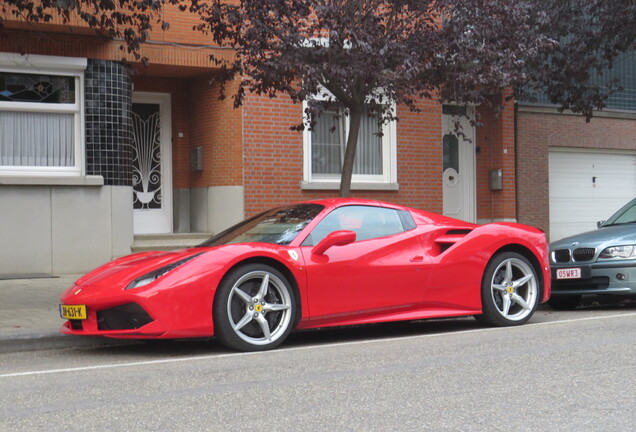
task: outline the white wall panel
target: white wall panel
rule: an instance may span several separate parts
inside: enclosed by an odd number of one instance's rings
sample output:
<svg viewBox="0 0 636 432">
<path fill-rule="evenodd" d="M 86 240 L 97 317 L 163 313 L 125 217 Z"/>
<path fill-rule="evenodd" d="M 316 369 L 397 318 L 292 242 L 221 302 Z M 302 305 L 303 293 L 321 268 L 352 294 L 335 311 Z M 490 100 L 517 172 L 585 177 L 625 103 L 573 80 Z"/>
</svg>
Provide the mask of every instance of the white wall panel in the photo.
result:
<svg viewBox="0 0 636 432">
<path fill-rule="evenodd" d="M 133 241 L 132 188 L 123 186 L 13 186 L 1 185 L 0 192 L 0 274 L 23 274 L 46 273 L 58 274 L 86 272 L 117 257 L 130 253 L 130 247 Z"/>
<path fill-rule="evenodd" d="M 51 212 L 50 205 L 51 195 L 49 187 L 3 186 L 0 190 L 0 274 L 50 273 L 52 270 L 51 265 Z"/>
<path fill-rule="evenodd" d="M 98 188 L 53 188 L 52 193 L 52 211 L 53 273 L 72 273 L 94 268 L 111 260 L 112 256 L 111 219 L 111 202 L 110 187 Z"/>
</svg>

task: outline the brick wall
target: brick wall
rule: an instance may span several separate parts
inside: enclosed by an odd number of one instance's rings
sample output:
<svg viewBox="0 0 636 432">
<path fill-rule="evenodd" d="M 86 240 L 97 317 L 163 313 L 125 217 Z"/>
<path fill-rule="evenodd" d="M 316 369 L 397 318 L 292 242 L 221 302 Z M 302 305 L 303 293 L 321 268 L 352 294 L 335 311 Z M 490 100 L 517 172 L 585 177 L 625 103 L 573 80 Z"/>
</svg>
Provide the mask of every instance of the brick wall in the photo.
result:
<svg viewBox="0 0 636 432">
<path fill-rule="evenodd" d="M 549 176 L 548 155 L 550 147 L 560 147 L 585 149 L 636 150 L 636 121 L 629 119 L 595 117 L 588 123 L 580 116 L 567 115 L 519 110 L 517 114 L 517 161 L 518 177 L 517 181 L 518 199 L 518 214 L 519 222 L 535 226 L 549 233 Z"/>
<path fill-rule="evenodd" d="M 338 196 L 338 191 L 302 191 L 300 185 L 303 175 L 303 142 L 302 133 L 289 130 L 290 126 L 299 124 L 302 119 L 302 108 L 281 97 L 274 99 L 251 94 L 243 109 L 243 156 L 246 216 L 272 206 L 302 200 Z M 352 191 L 351 197 L 379 199 L 436 212 L 442 212 L 441 173 L 442 169 L 441 140 L 441 107 L 433 101 L 421 102 L 422 113 L 413 113 L 402 107 L 398 109 L 397 146 L 397 158 L 399 191 Z"/>
<path fill-rule="evenodd" d="M 282 97 L 273 99 L 264 96 L 250 95 L 243 108 L 243 177 L 245 208 L 245 215 L 248 216 L 271 206 L 301 200 L 300 183 L 302 179 L 302 133 L 290 131 L 289 127 L 301 121 L 301 108 Z"/>
<path fill-rule="evenodd" d="M 142 71 L 146 68 L 138 64 L 134 56 L 126 52 L 121 41 L 98 36 L 95 31 L 81 21 L 72 18 L 70 26 L 60 25 L 54 20 L 52 24 L 25 24 L 16 19 L 7 12 L 3 17 L 7 31 L 0 40 L 0 51 L 48 55 L 73 56 L 118 61 L 124 58 Z M 149 32 L 149 40 L 155 42 L 142 45 L 140 54 L 148 59 L 152 69 L 159 68 L 163 65 L 178 65 L 186 67 L 210 68 L 210 53 L 221 59 L 231 59 L 234 55 L 231 50 L 219 49 L 212 44 L 209 35 L 192 29 L 199 21 L 196 16 L 187 12 L 181 12 L 176 5 L 165 5 L 162 16 L 170 25 L 167 30 L 162 30 L 160 25 L 153 22 L 154 29 Z M 169 76 L 169 72 L 163 74 Z"/>
<path fill-rule="evenodd" d="M 275 99 L 251 94 L 243 108 L 243 156 L 246 217 L 269 207 L 295 201 L 338 196 L 338 191 L 302 191 L 300 185 L 303 175 L 303 134 L 289 130 L 291 125 L 299 124 L 302 117 L 302 109 L 282 97 Z M 398 191 L 352 191 L 351 197 L 378 199 L 439 213 L 443 211 L 441 125 L 441 107 L 435 100 L 420 101 L 421 112 L 415 114 L 404 107 L 398 107 L 397 144 L 397 179 L 400 187 Z M 486 110 L 482 110 L 482 126 L 477 132 L 476 145 L 480 147 L 480 153 L 477 157 L 477 206 L 478 218 L 497 219 L 516 218 L 514 126 L 514 111 L 511 104 L 496 118 Z M 489 171 L 494 168 L 504 168 L 504 191 L 489 191 Z"/>
<path fill-rule="evenodd" d="M 193 78 L 190 82 L 188 115 L 190 119 L 191 129 L 191 147 L 204 146 L 204 169 L 200 172 L 191 172 L 191 187 L 230 186 L 242 186 L 243 163 L 242 158 L 242 130 L 241 109 L 233 109 L 233 102 L 231 97 L 227 97 L 223 100 L 219 100 L 218 88 L 209 85 L 210 75 Z M 236 89 L 235 85 L 229 83 L 226 89 L 226 95 L 233 95 Z"/>
<path fill-rule="evenodd" d="M 301 107 L 284 98 L 273 99 L 251 95 L 242 109 L 234 109 L 230 97 L 219 102 L 217 90 L 208 85 L 211 71 L 209 55 L 215 49 L 208 47 L 194 50 L 187 46 L 144 45 L 142 53 L 150 59 L 150 68 L 132 64 L 137 70 L 134 80 L 136 91 L 169 92 L 172 97 L 173 184 L 175 188 L 189 188 L 244 185 L 245 195 L 245 214 L 249 215 L 272 205 L 307 199 L 338 196 L 338 191 L 302 191 L 299 185 L 303 177 L 302 134 L 288 128 L 300 122 L 302 117 Z M 441 108 L 437 102 L 421 101 L 421 113 L 413 113 L 402 107 L 398 108 L 397 145 L 397 180 L 400 186 L 399 191 L 354 191 L 351 196 L 379 199 L 441 213 L 443 208 L 442 189 Z M 514 113 L 509 108 L 498 119 L 485 112 L 483 118 L 484 127 L 477 131 L 476 144 L 481 150 L 477 157 L 477 218 L 512 218 L 516 216 L 515 184 Z M 80 35 L 8 31 L 9 37 L 0 40 L 0 51 L 17 51 L 49 55 L 63 55 L 117 60 L 122 57 L 118 42 Z M 170 31 L 154 33 L 153 40 L 162 42 L 205 41 L 191 31 L 191 21 L 185 16 L 175 14 L 174 10 L 166 10 L 171 26 Z M 205 147 L 204 172 L 192 172 L 190 168 L 190 149 L 200 145 Z M 488 185 L 488 171 L 493 168 L 504 168 L 504 191 L 490 192 Z M 235 89 L 229 86 L 227 93 L 231 95 Z"/>
<path fill-rule="evenodd" d="M 496 114 L 484 107 L 479 108 L 479 118 L 482 126 L 478 127 L 476 133 L 476 145 L 478 149 L 476 160 L 476 184 L 477 206 L 477 218 L 483 220 L 516 219 L 516 174 L 514 136 L 515 130 L 514 105 L 510 102 L 505 105 L 503 112 Z M 503 169 L 503 189 L 494 191 L 490 190 L 490 170 Z"/>
<path fill-rule="evenodd" d="M 19 31 L 6 30 L 6 37 L 0 38 L 0 52 L 7 52 L 80 57 L 119 61 L 125 58 L 142 73 L 149 69 L 167 75 L 174 73 L 174 69 L 165 69 L 166 65 L 178 65 L 186 67 L 199 68 L 203 70 L 212 66 L 209 56 L 213 53 L 221 58 L 230 58 L 230 51 L 203 47 L 192 49 L 188 46 L 146 44 L 142 46 L 141 55 L 150 59 L 148 68 L 136 62 L 132 55 L 126 55 L 124 51 L 120 51 L 120 42 L 101 38 L 75 34 L 69 35 L 58 33 Z"/>
</svg>

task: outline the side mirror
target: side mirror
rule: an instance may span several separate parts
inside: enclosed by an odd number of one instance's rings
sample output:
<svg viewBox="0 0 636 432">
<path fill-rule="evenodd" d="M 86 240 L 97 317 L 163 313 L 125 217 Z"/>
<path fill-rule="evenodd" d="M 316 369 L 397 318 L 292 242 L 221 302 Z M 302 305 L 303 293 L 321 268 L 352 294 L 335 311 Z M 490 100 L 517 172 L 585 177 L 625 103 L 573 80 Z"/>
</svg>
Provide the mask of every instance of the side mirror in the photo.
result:
<svg viewBox="0 0 636 432">
<path fill-rule="evenodd" d="M 354 242 L 356 238 L 356 233 L 352 231 L 342 230 L 340 231 L 335 231 L 329 234 L 322 240 L 313 248 L 312 253 L 316 255 L 320 255 L 324 254 L 327 250 L 333 246 L 342 246 L 350 244 Z"/>
<path fill-rule="evenodd" d="M 600 220 L 602 221 L 597 221 L 597 228 L 601 228 L 606 221 L 604 220 Z"/>
</svg>

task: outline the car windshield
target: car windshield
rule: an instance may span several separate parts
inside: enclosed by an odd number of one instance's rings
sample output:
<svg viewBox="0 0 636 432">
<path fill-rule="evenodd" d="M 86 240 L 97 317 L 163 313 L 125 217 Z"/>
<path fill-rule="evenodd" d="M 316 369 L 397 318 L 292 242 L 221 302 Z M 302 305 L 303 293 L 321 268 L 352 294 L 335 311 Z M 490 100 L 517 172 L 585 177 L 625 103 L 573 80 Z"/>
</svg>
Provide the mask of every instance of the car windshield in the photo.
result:
<svg viewBox="0 0 636 432">
<path fill-rule="evenodd" d="M 288 245 L 300 232 L 306 226 L 323 210 L 324 206 L 317 204 L 298 204 L 290 206 L 273 209 L 257 215 L 242 222 L 212 237 L 197 247 L 208 247 L 228 244 L 254 242 L 270 243 L 281 245 Z"/>
<path fill-rule="evenodd" d="M 602 226 L 606 226 L 626 224 L 636 223 L 636 199 L 634 199 L 609 218 Z"/>
</svg>

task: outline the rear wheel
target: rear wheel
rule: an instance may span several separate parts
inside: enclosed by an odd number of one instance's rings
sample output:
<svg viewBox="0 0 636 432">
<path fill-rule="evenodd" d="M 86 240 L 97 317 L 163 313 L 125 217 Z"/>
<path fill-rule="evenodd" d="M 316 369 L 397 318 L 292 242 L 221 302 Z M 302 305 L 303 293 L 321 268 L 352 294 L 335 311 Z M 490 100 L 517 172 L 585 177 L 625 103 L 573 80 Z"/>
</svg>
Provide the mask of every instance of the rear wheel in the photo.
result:
<svg viewBox="0 0 636 432">
<path fill-rule="evenodd" d="M 249 264 L 237 268 L 228 273 L 219 286 L 215 299 L 213 314 L 216 335 L 223 344 L 230 348 L 242 351 L 256 351 L 272 349 L 284 341 L 291 331 L 296 321 L 295 316 L 297 312 L 295 294 L 288 280 L 277 270 L 265 264 Z"/>
<path fill-rule="evenodd" d="M 580 303 L 581 299 L 581 295 L 574 295 L 572 296 L 559 296 L 551 297 L 548 303 L 553 309 L 558 310 L 572 310 L 576 308 Z"/>
<path fill-rule="evenodd" d="M 514 252 L 502 252 L 493 257 L 486 268 L 482 282 L 482 315 L 476 316 L 476 319 L 489 325 L 504 326 L 520 325 L 528 321 L 533 314 L 539 302 L 539 283 L 536 271 L 532 264 L 523 256 Z"/>
</svg>

